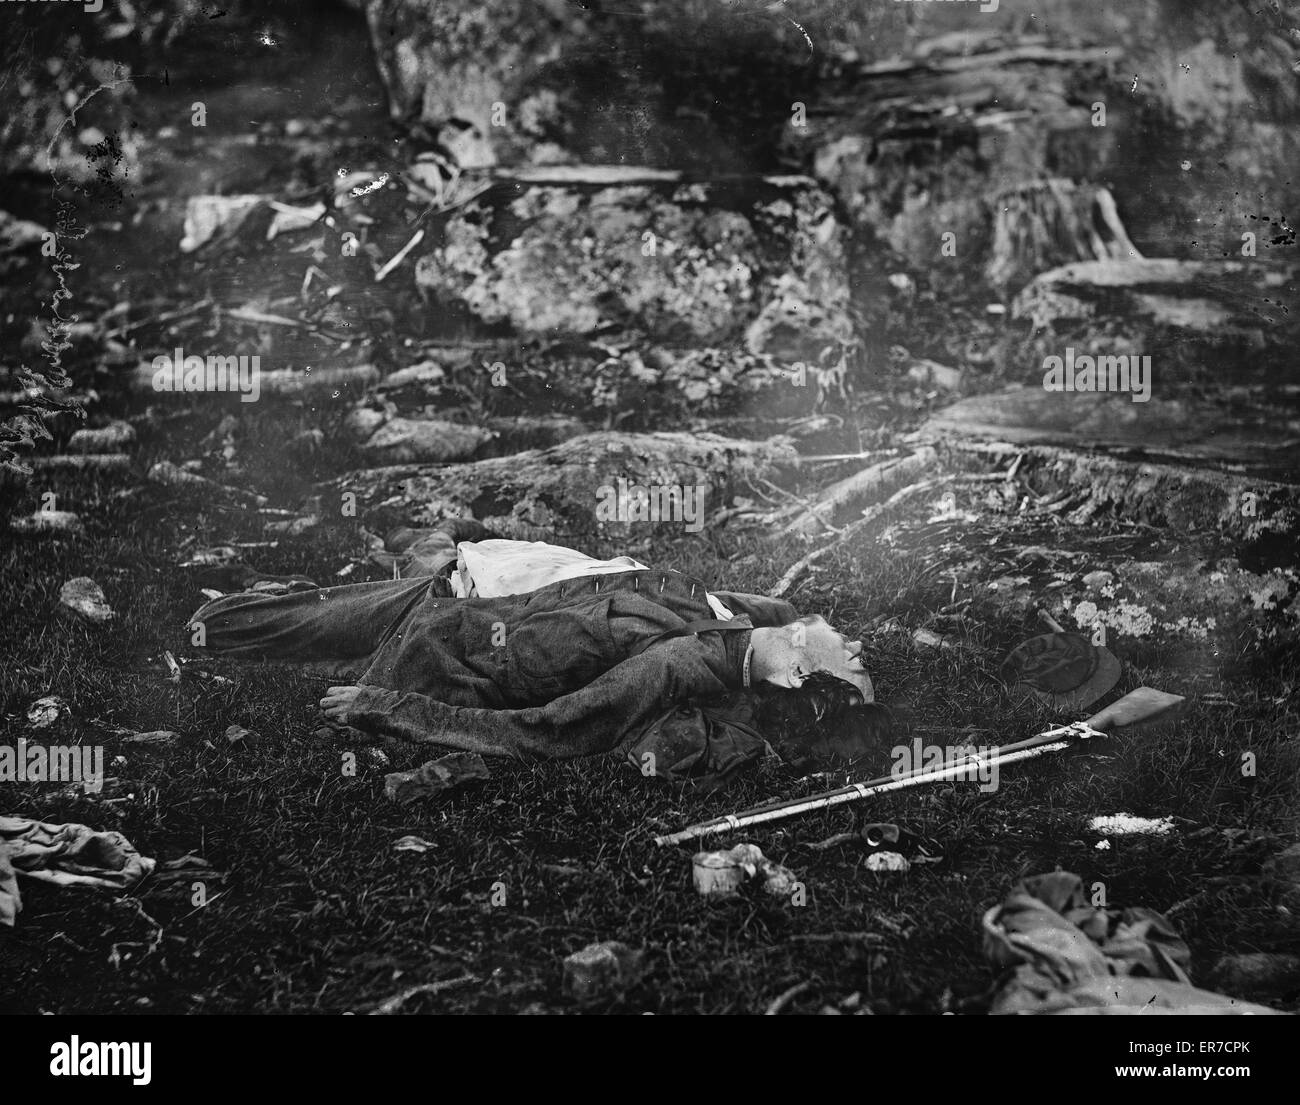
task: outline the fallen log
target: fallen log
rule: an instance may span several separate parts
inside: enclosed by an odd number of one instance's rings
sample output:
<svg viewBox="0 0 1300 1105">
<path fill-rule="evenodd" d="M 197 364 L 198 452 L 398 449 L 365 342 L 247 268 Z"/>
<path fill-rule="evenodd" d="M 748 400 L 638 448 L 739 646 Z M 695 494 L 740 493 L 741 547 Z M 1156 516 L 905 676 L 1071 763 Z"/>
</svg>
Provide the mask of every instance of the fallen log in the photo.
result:
<svg viewBox="0 0 1300 1105">
<path fill-rule="evenodd" d="M 1300 533 L 1300 485 L 1252 476 L 1180 465 L 1130 461 L 1080 450 L 1043 445 L 949 439 L 940 447 L 945 451 L 997 465 L 1023 454 L 1020 476 L 1041 493 L 1069 489 L 1083 496 L 1075 515 L 1106 513 L 1119 518 L 1187 533 L 1210 531 L 1250 543 L 1272 535 L 1279 539 Z"/>
<path fill-rule="evenodd" d="M 36 470 L 89 470 L 112 471 L 124 470 L 130 466 L 131 458 L 125 454 L 114 453 L 110 454 L 64 454 L 26 458 Z"/>
<path fill-rule="evenodd" d="M 380 374 L 375 365 L 366 365 L 260 371 L 255 376 L 258 397 L 299 398 L 324 392 L 347 389 L 357 395 L 380 381 Z M 154 380 L 157 371 L 151 361 L 137 366 L 131 378 L 130 385 L 135 392 L 155 394 L 160 398 L 174 393 L 155 391 Z M 213 393 L 200 390 L 181 393 L 196 401 L 201 396 L 209 396 Z"/>
<path fill-rule="evenodd" d="M 707 433 L 646 433 L 599 432 L 582 435 L 552 447 L 471 462 L 445 465 L 402 465 L 356 471 L 331 484 L 365 502 L 398 505 L 411 525 L 429 525 L 447 517 L 472 517 L 502 535 L 526 539 L 575 541 L 604 536 L 626 538 L 665 526 L 695 533 L 751 479 L 770 476 L 793 462 L 794 448 L 787 440 L 745 441 Z"/>
<path fill-rule="evenodd" d="M 148 480 L 177 490 L 226 499 L 253 503 L 258 506 L 264 506 L 268 500 L 264 496 L 224 485 L 197 474 L 189 472 L 168 461 L 156 462 L 148 471 Z"/>
<path fill-rule="evenodd" d="M 863 511 L 863 516 L 834 537 L 829 543 L 803 557 L 792 565 L 769 593 L 770 597 L 781 598 L 787 593 L 798 579 L 812 564 L 838 547 L 848 535 L 857 532 L 906 499 L 952 482 L 977 482 L 1011 480 L 1018 466 L 1018 461 L 1007 474 L 948 474 L 911 484 L 897 491 L 884 502 L 872 506 Z"/>
<path fill-rule="evenodd" d="M 1168 258 L 1111 259 L 1070 263 L 1040 274 L 1019 293 L 1012 305 L 1012 318 L 1028 319 L 1036 329 L 1118 315 L 1147 326 L 1157 325 L 1217 336 L 1229 331 L 1258 335 L 1261 341 L 1294 341 L 1300 302 L 1296 288 L 1300 270 L 1294 262 L 1278 262 L 1262 259 L 1197 261 Z M 1140 332 L 1133 340 L 1143 348 Z"/>
<path fill-rule="evenodd" d="M 834 514 L 856 503 L 871 497 L 879 498 L 887 492 L 931 467 L 937 459 L 937 453 L 930 446 L 924 446 L 909 455 L 880 462 L 826 488 L 811 507 L 802 511 L 780 531 L 783 535 L 794 534 L 810 535 L 831 527 Z"/>
<path fill-rule="evenodd" d="M 135 444 L 136 434 L 134 427 L 130 423 L 117 420 L 100 427 L 77 429 L 68 441 L 68 448 L 81 453 L 103 453 L 109 450 L 121 450 Z"/>
</svg>

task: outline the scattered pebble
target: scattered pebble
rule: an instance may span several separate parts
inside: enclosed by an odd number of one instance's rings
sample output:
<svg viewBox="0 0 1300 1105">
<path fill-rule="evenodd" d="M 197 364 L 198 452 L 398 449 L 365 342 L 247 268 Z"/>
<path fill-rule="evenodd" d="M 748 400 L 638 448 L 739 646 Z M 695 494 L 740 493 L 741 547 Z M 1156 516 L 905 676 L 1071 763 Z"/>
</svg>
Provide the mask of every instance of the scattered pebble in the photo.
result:
<svg viewBox="0 0 1300 1105">
<path fill-rule="evenodd" d="M 45 696 L 34 701 L 29 707 L 26 714 L 29 724 L 34 728 L 47 728 L 61 717 L 70 712 L 67 703 L 58 696 Z"/>
<path fill-rule="evenodd" d="M 258 734 L 239 725 L 230 725 L 225 732 L 225 739 L 231 744 L 241 744 L 251 739 L 258 739 Z"/>
<path fill-rule="evenodd" d="M 476 753 L 458 752 L 425 763 L 417 770 L 390 774 L 385 778 L 385 796 L 393 801 L 403 805 L 422 797 L 436 796 L 474 781 L 490 779 L 491 775 L 482 757 Z"/>
<path fill-rule="evenodd" d="M 579 1001 L 586 1001 L 620 992 L 635 983 L 641 976 L 643 953 L 616 940 L 591 944 L 566 958 L 563 967 L 563 988 L 566 994 Z"/>
<path fill-rule="evenodd" d="M 406 835 L 394 842 L 393 849 L 400 852 L 412 852 L 422 854 L 434 848 L 434 843 L 415 835 Z"/>
<path fill-rule="evenodd" d="M 61 589 L 59 599 L 61 609 L 96 624 L 103 624 L 113 619 L 116 615 L 108 604 L 105 594 L 96 582 L 88 577 L 77 577 L 65 583 Z"/>
</svg>

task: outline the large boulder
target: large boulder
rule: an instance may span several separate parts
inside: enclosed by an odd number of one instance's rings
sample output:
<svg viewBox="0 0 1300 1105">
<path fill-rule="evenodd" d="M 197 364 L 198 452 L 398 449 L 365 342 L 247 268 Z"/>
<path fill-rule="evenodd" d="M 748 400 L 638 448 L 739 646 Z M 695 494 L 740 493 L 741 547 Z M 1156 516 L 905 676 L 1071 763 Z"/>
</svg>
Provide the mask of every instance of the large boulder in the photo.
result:
<svg viewBox="0 0 1300 1105">
<path fill-rule="evenodd" d="M 1211 259 L 1265 255 L 1295 241 L 1285 217 L 1300 198 L 1293 168 L 1300 158 L 1300 134 L 1292 123 L 1300 106 L 1294 12 L 1201 0 L 1043 4 L 1042 0 L 1001 0 L 997 13 L 981 13 L 975 4 L 894 5 L 897 18 L 916 19 L 915 34 L 898 58 L 866 47 L 858 64 L 843 64 L 808 92 L 808 126 L 780 132 L 787 153 L 834 194 L 855 225 L 955 290 L 973 277 L 1000 294 L 1014 293 L 1038 271 L 1076 261 L 1153 256 Z M 1017 19 L 1040 34 L 1008 34 Z M 946 19 L 951 33 L 942 34 L 934 16 Z"/>
<path fill-rule="evenodd" d="M 435 418 L 409 418 L 398 416 L 389 419 L 375 429 L 358 447 L 367 462 L 374 464 L 389 464 L 461 461 L 467 459 L 492 437 L 491 430 Z"/>
<path fill-rule="evenodd" d="M 441 239 L 416 265 L 416 282 L 439 307 L 457 306 L 484 324 L 505 324 L 524 335 L 591 335 L 612 330 L 637 332 L 653 343 L 687 346 L 731 344 L 788 361 L 816 361 L 824 346 L 838 350 L 852 339 L 844 242 L 827 197 L 804 179 L 774 178 L 722 183 L 688 182 L 675 174 L 641 175 L 636 170 L 590 174 L 571 172 L 539 180 L 534 176 L 463 206 L 449 217 Z"/>
</svg>

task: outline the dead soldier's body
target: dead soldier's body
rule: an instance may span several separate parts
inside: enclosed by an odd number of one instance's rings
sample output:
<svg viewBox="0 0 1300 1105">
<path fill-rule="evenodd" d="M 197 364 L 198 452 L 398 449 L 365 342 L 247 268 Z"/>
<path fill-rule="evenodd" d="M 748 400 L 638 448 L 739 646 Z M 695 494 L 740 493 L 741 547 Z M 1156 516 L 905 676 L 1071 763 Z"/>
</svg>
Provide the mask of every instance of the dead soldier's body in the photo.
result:
<svg viewBox="0 0 1300 1105">
<path fill-rule="evenodd" d="M 191 619 L 210 650 L 236 656 L 340 664 L 360 673 L 329 688 L 320 705 L 329 722 L 358 730 L 493 755 L 571 758 L 624 748 L 667 710 L 764 685 L 796 694 L 803 687 L 859 707 L 873 701 L 873 686 L 862 666 L 861 647 L 815 615 L 800 618 L 786 602 L 738 592 L 709 592 L 703 583 L 677 572 L 651 569 L 625 557 L 600 562 L 576 551 L 542 543 L 487 540 L 456 545 L 455 572 L 409 578 L 271 595 L 230 594 L 204 605 Z"/>
</svg>

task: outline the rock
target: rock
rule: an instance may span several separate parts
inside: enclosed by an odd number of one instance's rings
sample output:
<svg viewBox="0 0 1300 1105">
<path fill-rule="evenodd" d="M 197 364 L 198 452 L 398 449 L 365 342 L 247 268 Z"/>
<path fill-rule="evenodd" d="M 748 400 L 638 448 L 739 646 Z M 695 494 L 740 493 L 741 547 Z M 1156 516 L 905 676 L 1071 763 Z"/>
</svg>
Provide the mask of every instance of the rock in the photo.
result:
<svg viewBox="0 0 1300 1105">
<path fill-rule="evenodd" d="M 88 453 L 98 452 L 105 453 L 121 451 L 134 444 L 136 440 L 135 428 L 128 422 L 116 420 L 102 427 L 79 429 L 73 433 L 68 443 L 68 448 L 73 451 Z"/>
<path fill-rule="evenodd" d="M 782 899 L 789 899 L 799 889 L 799 881 L 794 873 L 789 869 L 779 864 L 768 861 L 763 869 L 764 875 L 763 891 L 771 897 Z"/>
<path fill-rule="evenodd" d="M 84 527 L 78 515 L 72 512 L 55 510 L 38 510 L 31 515 L 10 519 L 10 527 L 14 532 L 29 535 L 54 535 L 77 536 L 84 532 Z"/>
<path fill-rule="evenodd" d="M 864 864 L 867 870 L 878 872 L 894 872 L 905 873 L 909 871 L 911 865 L 907 858 L 900 853 L 887 851 L 880 851 L 869 854 L 865 859 Z"/>
<path fill-rule="evenodd" d="M 591 944 L 567 957 L 563 966 L 563 989 L 567 995 L 580 1002 L 616 995 L 635 984 L 641 977 L 643 954 L 616 940 Z"/>
<path fill-rule="evenodd" d="M 403 805 L 425 797 L 436 797 L 472 782 L 490 780 L 491 774 L 482 756 L 476 753 L 458 752 L 427 762 L 416 770 L 389 774 L 385 779 L 385 796 L 390 800 Z"/>
<path fill-rule="evenodd" d="M 838 197 L 856 226 L 885 242 L 895 253 L 937 273 L 960 271 L 990 283 L 1021 282 L 1046 266 L 1093 256 L 1089 237 L 1079 231 L 1093 222 L 1090 209 L 1097 189 L 1068 181 L 1052 154 L 1061 146 L 1097 144 L 1084 103 L 1101 67 L 1118 62 L 1118 52 L 1100 48 L 1056 49 L 1043 45 L 1003 48 L 993 41 L 973 44 L 956 56 L 933 56 L 846 67 L 818 91 L 817 121 L 802 129 L 789 128 L 781 135 L 788 155 L 811 163 L 814 176 Z M 918 255 L 915 242 L 943 242 L 948 233 L 958 253 Z M 899 126 L 900 111 L 906 111 L 907 126 Z"/>
<path fill-rule="evenodd" d="M 374 409 L 367 406 L 359 406 L 350 411 L 343 421 L 343 429 L 351 438 L 359 443 L 368 440 L 385 422 L 389 416 L 386 412 Z"/>
<path fill-rule="evenodd" d="M 26 718 L 31 727 L 38 729 L 47 728 L 52 725 L 62 717 L 66 717 L 70 713 L 67 703 L 61 698 L 57 696 L 46 696 L 33 701 L 26 712 Z"/>
<path fill-rule="evenodd" d="M 524 335 L 590 334 L 613 327 L 633 331 L 654 342 L 694 346 L 743 342 L 750 353 L 818 364 L 828 346 L 833 361 L 854 332 L 848 314 L 849 292 L 843 238 L 827 199 L 808 180 L 775 177 L 734 184 L 632 185 L 596 189 L 536 184 L 493 201 L 494 192 L 453 212 L 442 242 L 416 264 L 416 284 L 438 304 L 463 308 L 487 325 L 506 323 Z"/>
<path fill-rule="evenodd" d="M 953 392 L 960 390 L 963 378 L 963 374 L 961 370 L 942 365 L 936 362 L 922 359 L 913 361 L 907 372 L 907 377 L 923 387 L 944 391 Z"/>
<path fill-rule="evenodd" d="M 104 592 L 94 580 L 87 577 L 77 577 L 66 582 L 61 589 L 59 599 L 61 610 L 75 615 L 91 623 L 100 624 L 108 622 L 116 616 L 108 604 Z"/>
<path fill-rule="evenodd" d="M 395 841 L 393 845 L 393 851 L 412 852 L 422 854 L 431 850 L 435 845 L 431 842 L 415 835 L 406 835 Z"/>
<path fill-rule="evenodd" d="M 752 354 L 769 356 L 782 363 L 827 366 L 842 357 L 854 340 L 854 329 L 847 312 L 847 284 L 833 290 L 829 301 L 821 301 L 818 294 L 804 278 L 787 273 L 779 276 L 766 292 L 766 298 L 757 317 L 745 328 L 744 347 Z M 819 237 L 838 237 L 838 227 L 829 216 L 816 232 Z"/>
<path fill-rule="evenodd" d="M 592 427 L 579 418 L 562 415 L 543 415 L 535 416 L 521 416 L 487 418 L 485 426 L 493 435 L 492 442 L 483 448 L 487 455 L 504 456 L 527 450 L 551 447 L 590 432 Z"/>
<path fill-rule="evenodd" d="M 186 253 L 194 252 L 219 235 L 227 235 L 236 232 L 253 210 L 262 204 L 269 201 L 271 197 L 259 195 L 198 195 L 189 197 L 186 204 L 183 239 L 180 243 L 181 252 Z"/>
<path fill-rule="evenodd" d="M 47 231 L 42 225 L 16 217 L 4 210 L 0 210 L 0 256 L 31 249 L 40 245 Z"/>
<path fill-rule="evenodd" d="M 187 558 L 177 565 L 182 568 L 200 567 L 204 568 L 230 565 L 239 561 L 242 555 L 241 551 L 232 545 L 201 547 L 193 550 Z"/>
<path fill-rule="evenodd" d="M 1289 51 L 1260 30 L 1259 14 L 1238 5 L 1197 5 L 1172 22 L 1158 4 L 1109 9 L 1102 25 L 1099 9 L 1074 9 L 1042 39 L 1011 37 L 972 4 L 907 4 L 860 26 L 871 31 L 855 58 L 798 97 L 818 105 L 805 128 L 787 127 L 780 133 L 789 158 L 811 161 L 817 179 L 834 191 L 856 226 L 946 282 L 956 273 L 1014 287 L 1053 266 L 1105 256 L 1128 258 L 1131 244 L 1113 233 L 1097 201 L 1104 179 L 1121 205 L 1134 240 L 1155 245 L 1165 254 L 1241 255 L 1249 231 L 1261 258 L 1289 238 L 1286 225 L 1261 217 L 1255 195 L 1289 195 L 1300 143 L 1290 123 L 1300 103 Z M 915 244 L 937 242 L 951 232 L 957 259 Z M 1135 93 L 1144 99 L 1133 111 L 1116 106 Z M 894 38 L 903 19 L 909 20 L 907 43 Z M 1138 73 L 1141 92 L 1130 89 Z"/>
<path fill-rule="evenodd" d="M 394 417 L 382 424 L 360 447 L 367 461 L 376 464 L 389 464 L 460 461 L 467 460 L 477 449 L 491 438 L 491 432 L 482 428 L 436 419 L 417 419 Z"/>
<path fill-rule="evenodd" d="M 397 498 L 405 505 L 408 524 L 431 527 L 447 517 L 473 517 L 502 536 L 553 541 L 556 532 L 568 533 L 571 544 L 600 534 L 624 539 L 653 527 L 675 526 L 692 533 L 702 528 L 706 516 L 748 479 L 775 474 L 776 465 L 793 463 L 794 447 L 784 438 L 752 443 L 705 433 L 635 434 L 606 432 L 584 435 L 551 448 L 430 469 L 391 468 L 355 472 L 337 481 L 339 487 L 372 502 Z"/>
<path fill-rule="evenodd" d="M 1209 985 L 1214 989 L 1228 995 L 1258 1002 L 1263 1002 L 1292 997 L 1300 991 L 1300 955 L 1261 952 L 1225 956 L 1216 963 L 1210 972 Z"/>
</svg>

